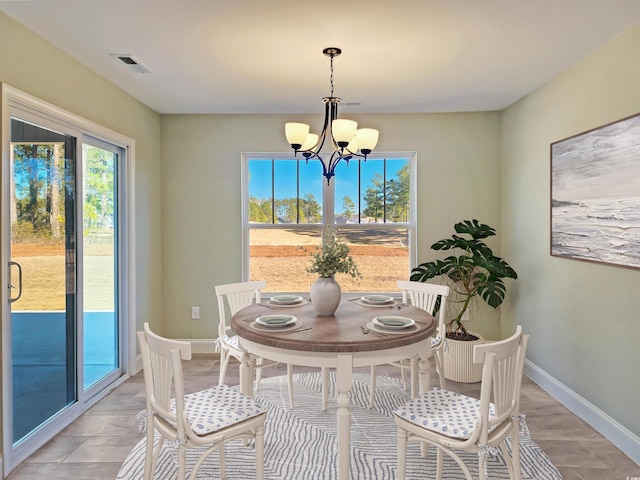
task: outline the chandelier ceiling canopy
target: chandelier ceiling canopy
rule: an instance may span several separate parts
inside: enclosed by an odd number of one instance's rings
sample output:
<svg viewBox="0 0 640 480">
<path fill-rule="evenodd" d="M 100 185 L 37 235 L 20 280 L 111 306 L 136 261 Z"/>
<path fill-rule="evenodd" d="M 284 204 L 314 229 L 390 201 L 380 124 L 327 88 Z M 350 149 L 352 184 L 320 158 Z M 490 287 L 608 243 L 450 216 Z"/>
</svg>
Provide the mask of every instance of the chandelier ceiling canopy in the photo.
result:
<svg viewBox="0 0 640 480">
<path fill-rule="evenodd" d="M 316 158 L 322 163 L 324 175 L 329 185 L 331 179 L 335 174 L 335 168 L 342 159 L 347 163 L 354 157 L 366 159 L 377 144 L 379 132 L 375 129 L 363 128 L 358 129 L 357 122 L 351 120 L 338 118 L 338 105 L 342 100 L 334 95 L 334 84 L 333 66 L 334 58 L 341 54 L 341 48 L 330 47 L 323 50 L 323 54 L 330 58 L 330 96 L 322 98 L 325 105 L 325 114 L 323 127 L 320 135 L 311 133 L 309 125 L 300 123 L 285 123 L 285 130 L 286 139 L 296 154 L 300 151 L 307 161 L 311 158 Z M 328 136 L 333 149 L 329 159 L 323 158 L 321 151 Z"/>
</svg>

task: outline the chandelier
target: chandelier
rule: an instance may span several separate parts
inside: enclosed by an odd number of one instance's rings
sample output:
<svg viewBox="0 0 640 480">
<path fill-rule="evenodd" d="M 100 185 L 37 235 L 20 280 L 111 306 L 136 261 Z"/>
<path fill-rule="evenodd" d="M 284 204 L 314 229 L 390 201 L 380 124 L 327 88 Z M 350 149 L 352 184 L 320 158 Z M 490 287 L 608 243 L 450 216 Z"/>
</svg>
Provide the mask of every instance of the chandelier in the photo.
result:
<svg viewBox="0 0 640 480">
<path fill-rule="evenodd" d="M 354 157 L 366 159 L 375 147 L 377 143 L 379 134 L 378 130 L 369 128 L 357 128 L 357 122 L 346 119 L 338 119 L 338 105 L 342 100 L 334 95 L 334 83 L 333 66 L 334 58 L 341 54 L 341 48 L 332 47 L 323 49 L 323 54 L 330 57 L 330 96 L 322 98 L 325 105 L 325 114 L 323 127 L 320 135 L 309 133 L 310 125 L 299 123 L 285 123 L 285 130 L 286 139 L 296 154 L 300 151 L 307 162 L 312 158 L 318 159 L 322 164 L 324 176 L 329 184 L 331 179 L 335 174 L 335 168 L 342 159 L 347 163 Z M 323 158 L 320 154 L 327 136 L 331 139 L 333 151 L 329 159 Z"/>
</svg>

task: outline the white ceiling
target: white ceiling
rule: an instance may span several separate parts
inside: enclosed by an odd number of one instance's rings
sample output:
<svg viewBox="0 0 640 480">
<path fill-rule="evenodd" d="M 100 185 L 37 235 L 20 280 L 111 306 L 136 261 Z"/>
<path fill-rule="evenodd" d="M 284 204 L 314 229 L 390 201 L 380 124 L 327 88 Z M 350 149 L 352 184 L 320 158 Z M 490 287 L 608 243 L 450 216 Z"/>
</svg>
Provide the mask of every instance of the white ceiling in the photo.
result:
<svg viewBox="0 0 640 480">
<path fill-rule="evenodd" d="M 499 110 L 514 102 L 640 21 L 640 0 L 165 0 L 0 0 L 0 9 L 160 113 L 318 113 L 323 109 L 321 98 L 329 95 L 329 59 L 321 54 L 324 47 L 341 47 L 344 53 L 335 60 L 335 95 L 347 102 L 341 111 L 371 113 Z M 132 54 L 153 73 L 134 74 L 108 54 Z"/>
</svg>

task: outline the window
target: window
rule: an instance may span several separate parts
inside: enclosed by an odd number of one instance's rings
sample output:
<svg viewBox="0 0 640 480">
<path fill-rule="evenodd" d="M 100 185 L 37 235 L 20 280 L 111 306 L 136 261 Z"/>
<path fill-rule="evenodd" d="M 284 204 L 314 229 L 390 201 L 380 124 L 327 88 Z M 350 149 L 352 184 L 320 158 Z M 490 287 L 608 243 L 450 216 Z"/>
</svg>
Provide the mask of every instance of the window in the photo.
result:
<svg viewBox="0 0 640 480">
<path fill-rule="evenodd" d="M 363 277 L 359 280 L 340 274 L 337 278 L 344 292 L 397 291 L 396 281 L 408 277 L 415 258 L 415 173 L 416 153 L 370 155 L 367 161 L 354 159 L 347 164 L 341 161 L 329 185 L 323 176 L 320 161 L 314 160 L 307 161 L 287 155 L 243 154 L 243 225 L 244 255 L 243 278 L 247 280 L 265 279 L 270 292 L 307 292 L 317 277 L 307 272 L 311 253 L 320 247 L 325 226 L 331 225 L 342 240 L 349 244 L 351 253 Z"/>
</svg>

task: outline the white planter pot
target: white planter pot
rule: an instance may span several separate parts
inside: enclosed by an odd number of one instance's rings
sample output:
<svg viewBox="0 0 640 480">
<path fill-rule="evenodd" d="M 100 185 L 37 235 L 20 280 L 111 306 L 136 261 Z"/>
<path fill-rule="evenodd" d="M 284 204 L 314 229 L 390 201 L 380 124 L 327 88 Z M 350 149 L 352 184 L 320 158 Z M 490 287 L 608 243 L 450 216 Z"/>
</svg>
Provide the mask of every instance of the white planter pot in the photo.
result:
<svg viewBox="0 0 640 480">
<path fill-rule="evenodd" d="M 341 288 L 334 278 L 319 277 L 311 286 L 310 293 L 311 302 L 313 307 L 319 315 L 326 316 L 330 316 L 334 314 L 341 300 Z"/>
<path fill-rule="evenodd" d="M 482 364 L 473 364 L 473 346 L 485 343 L 485 339 L 477 333 L 469 332 L 478 337 L 478 340 L 472 341 L 463 341 L 447 339 L 443 351 L 444 374 L 446 379 L 463 383 L 471 383 L 480 382 L 482 378 Z"/>
</svg>

